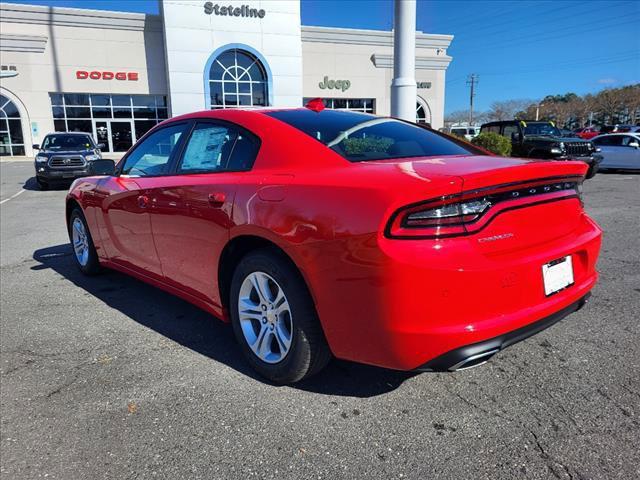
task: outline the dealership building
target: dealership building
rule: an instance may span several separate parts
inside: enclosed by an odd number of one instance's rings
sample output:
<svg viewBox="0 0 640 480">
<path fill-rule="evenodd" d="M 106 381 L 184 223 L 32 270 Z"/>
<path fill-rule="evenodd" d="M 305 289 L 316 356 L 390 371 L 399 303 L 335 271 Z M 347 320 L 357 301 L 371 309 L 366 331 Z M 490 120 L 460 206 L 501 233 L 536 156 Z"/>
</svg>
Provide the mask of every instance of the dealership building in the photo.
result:
<svg viewBox="0 0 640 480">
<path fill-rule="evenodd" d="M 311 98 L 322 97 L 328 108 L 347 109 L 384 115 L 390 114 L 390 88 L 393 76 L 393 32 L 385 31 L 301 26 L 300 3 L 296 1 L 251 0 L 239 1 L 160 0 L 160 15 L 36 6 L 6 3 L 0 5 L 0 155 L 33 155 L 32 144 L 40 144 L 45 134 L 56 131 L 87 131 L 110 152 L 125 151 L 155 124 L 169 117 L 203 109 L 265 107 L 299 107 Z M 438 128 L 443 124 L 445 76 L 451 57 L 446 54 L 453 36 L 416 33 L 416 119 Z"/>
</svg>

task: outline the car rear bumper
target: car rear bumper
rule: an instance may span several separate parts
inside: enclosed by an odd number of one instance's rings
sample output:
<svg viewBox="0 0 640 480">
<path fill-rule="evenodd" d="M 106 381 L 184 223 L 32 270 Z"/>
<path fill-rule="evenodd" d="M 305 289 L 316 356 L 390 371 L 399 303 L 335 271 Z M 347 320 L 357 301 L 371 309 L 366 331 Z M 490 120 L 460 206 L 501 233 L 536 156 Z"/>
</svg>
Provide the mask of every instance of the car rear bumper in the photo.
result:
<svg viewBox="0 0 640 480">
<path fill-rule="evenodd" d="M 546 224 L 547 231 L 535 236 L 546 218 L 553 214 L 564 218 L 567 213 L 560 205 L 542 206 L 529 208 L 526 224 L 534 227 L 510 239 L 493 241 L 495 232 L 514 231 L 512 220 L 498 218 L 482 235 L 440 240 L 394 240 L 378 237 L 358 237 L 338 242 L 328 252 L 326 246 L 304 252 L 305 259 L 295 263 L 308 265 L 304 274 L 311 289 L 328 342 L 334 355 L 339 358 L 401 370 L 415 370 L 450 352 L 507 335 L 547 318 L 562 318 L 558 312 L 574 311 L 571 306 L 580 303 L 595 285 L 598 277 L 595 267 L 601 246 L 601 229 L 583 213 L 570 221 L 572 226 L 561 232 L 559 223 Z M 573 256 L 574 284 L 550 296 L 545 295 L 542 272 L 543 264 L 568 255 Z M 565 208 L 570 209 L 575 200 L 568 200 Z M 501 342 L 498 350 L 510 342 Z"/>
<path fill-rule="evenodd" d="M 583 308 L 591 294 L 587 293 L 582 298 L 566 307 L 542 319 L 499 336 L 475 343 L 456 348 L 429 361 L 415 370 L 420 371 L 455 371 L 469 368 L 483 364 L 498 352 L 514 344 L 524 340 L 542 331 L 563 319 L 567 316 Z"/>
</svg>

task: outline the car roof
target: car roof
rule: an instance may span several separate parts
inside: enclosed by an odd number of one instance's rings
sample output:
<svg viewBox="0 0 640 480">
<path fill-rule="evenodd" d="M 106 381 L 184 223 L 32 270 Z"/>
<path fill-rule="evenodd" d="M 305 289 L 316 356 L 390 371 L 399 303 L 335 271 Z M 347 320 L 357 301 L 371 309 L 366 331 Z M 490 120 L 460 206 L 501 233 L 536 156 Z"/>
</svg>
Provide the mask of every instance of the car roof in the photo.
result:
<svg viewBox="0 0 640 480">
<path fill-rule="evenodd" d="M 640 138 L 640 132 L 620 132 L 618 133 L 602 134 L 595 138 L 611 137 L 614 136 L 631 136 Z"/>
<path fill-rule="evenodd" d="M 46 136 L 59 135 L 76 135 L 81 136 L 79 135 L 87 136 L 91 136 L 92 134 L 88 132 L 51 132 L 47 134 L 46 135 Z"/>
</svg>

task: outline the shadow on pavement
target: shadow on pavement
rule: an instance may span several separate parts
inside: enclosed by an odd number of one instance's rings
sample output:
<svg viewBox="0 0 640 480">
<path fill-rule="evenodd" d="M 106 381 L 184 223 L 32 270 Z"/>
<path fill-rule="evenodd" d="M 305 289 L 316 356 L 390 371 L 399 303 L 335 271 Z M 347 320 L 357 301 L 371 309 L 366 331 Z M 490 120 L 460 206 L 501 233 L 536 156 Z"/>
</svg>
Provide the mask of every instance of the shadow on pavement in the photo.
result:
<svg viewBox="0 0 640 480">
<path fill-rule="evenodd" d="M 40 191 L 42 190 L 39 186 L 36 180 L 35 176 L 27 179 L 24 184 L 22 188 L 25 190 L 34 191 Z M 68 190 L 71 184 L 71 181 L 61 181 L 54 183 L 48 185 L 48 190 Z"/>
<path fill-rule="evenodd" d="M 137 322 L 190 349 L 228 366 L 262 383 L 271 384 L 256 374 L 246 363 L 242 357 L 230 327 L 189 303 L 126 275 L 108 269 L 101 275 L 90 277 L 84 276 L 75 265 L 70 244 L 63 244 L 34 251 L 33 258 L 40 263 L 31 270 L 52 269 L 90 294 Z M 334 359 L 320 374 L 288 387 L 321 394 L 360 397 L 370 397 L 386 393 L 397 388 L 406 380 L 416 374 L 411 372 L 398 372 Z"/>
</svg>

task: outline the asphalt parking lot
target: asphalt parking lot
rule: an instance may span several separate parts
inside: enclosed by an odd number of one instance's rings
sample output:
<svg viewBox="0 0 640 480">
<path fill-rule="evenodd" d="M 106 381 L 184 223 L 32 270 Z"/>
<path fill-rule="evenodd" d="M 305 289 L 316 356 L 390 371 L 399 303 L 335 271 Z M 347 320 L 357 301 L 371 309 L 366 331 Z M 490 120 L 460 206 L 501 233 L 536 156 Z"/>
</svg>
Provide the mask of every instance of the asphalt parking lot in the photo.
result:
<svg viewBox="0 0 640 480">
<path fill-rule="evenodd" d="M 0 163 L 1 187 L 0 464 L 2 479 L 65 479 L 382 478 L 433 478 L 632 479 L 640 475 L 640 174 L 600 174 L 584 185 L 587 210 L 606 231 L 599 267 L 601 279 L 588 306 L 549 329 L 503 352 L 482 367 L 452 374 L 409 374 L 335 361 L 318 376 L 296 386 L 278 387 L 265 383 L 247 367 L 233 341 L 231 329 L 183 301 L 115 272 L 85 279 L 74 266 L 64 224 L 64 190 L 37 191 L 29 162 Z"/>
</svg>

